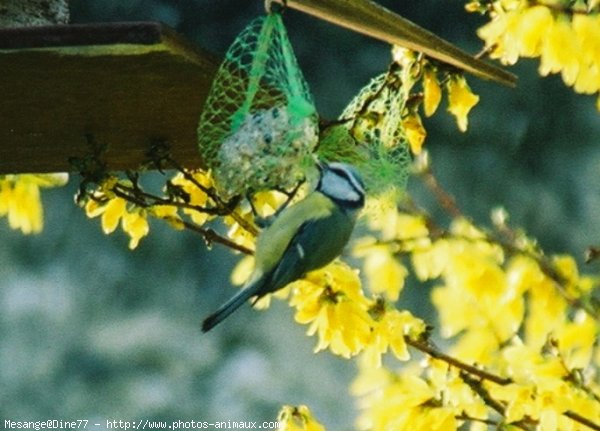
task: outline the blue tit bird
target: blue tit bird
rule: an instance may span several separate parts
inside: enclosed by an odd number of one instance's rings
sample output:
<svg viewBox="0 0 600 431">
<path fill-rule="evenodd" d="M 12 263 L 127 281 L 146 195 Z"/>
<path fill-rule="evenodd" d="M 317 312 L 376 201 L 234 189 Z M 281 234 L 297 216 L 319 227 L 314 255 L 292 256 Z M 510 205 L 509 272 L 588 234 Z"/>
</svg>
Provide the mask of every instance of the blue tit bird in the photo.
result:
<svg viewBox="0 0 600 431">
<path fill-rule="evenodd" d="M 351 165 L 335 162 L 318 164 L 320 175 L 316 189 L 301 201 L 283 210 L 275 219 L 271 225 L 264 229 L 257 239 L 255 254 L 255 268 L 245 285 L 238 293 L 202 322 L 202 332 L 208 331 L 227 317 L 251 297 L 259 298 L 282 288 L 288 284 L 301 278 L 307 273 L 325 266 L 341 254 L 351 235 L 359 212 L 365 204 L 365 189 L 361 177 Z"/>
</svg>

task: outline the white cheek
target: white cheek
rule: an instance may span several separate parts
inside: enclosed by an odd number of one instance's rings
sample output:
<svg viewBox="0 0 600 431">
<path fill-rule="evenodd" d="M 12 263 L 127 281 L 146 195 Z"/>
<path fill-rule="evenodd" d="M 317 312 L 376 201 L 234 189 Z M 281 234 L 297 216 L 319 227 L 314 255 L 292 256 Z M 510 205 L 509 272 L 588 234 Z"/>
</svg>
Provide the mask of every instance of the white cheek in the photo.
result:
<svg viewBox="0 0 600 431">
<path fill-rule="evenodd" d="M 361 198 L 354 188 L 345 181 L 329 181 L 323 188 L 323 192 L 327 195 L 332 197 L 336 199 L 350 201 L 357 201 Z"/>
<path fill-rule="evenodd" d="M 361 198 L 359 194 L 353 189 L 347 194 L 347 198 L 346 200 L 354 202 L 358 202 Z"/>
<path fill-rule="evenodd" d="M 343 195 L 344 191 L 343 183 L 339 181 L 329 180 L 329 178 L 325 178 L 323 181 L 322 188 L 323 191 L 326 195 L 334 197 L 339 197 Z"/>
</svg>

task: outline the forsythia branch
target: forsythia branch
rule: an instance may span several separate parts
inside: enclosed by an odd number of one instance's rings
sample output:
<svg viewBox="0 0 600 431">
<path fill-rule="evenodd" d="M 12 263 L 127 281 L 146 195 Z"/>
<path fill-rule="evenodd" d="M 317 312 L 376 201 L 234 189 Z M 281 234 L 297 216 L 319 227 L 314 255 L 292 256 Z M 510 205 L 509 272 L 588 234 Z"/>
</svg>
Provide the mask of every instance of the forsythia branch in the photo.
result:
<svg viewBox="0 0 600 431">
<path fill-rule="evenodd" d="M 177 162 L 168 155 L 165 155 L 165 161 L 167 162 L 184 176 L 184 178 L 188 180 L 205 193 L 216 203 L 218 207 L 226 209 L 228 214 L 241 226 L 247 231 L 254 236 L 258 235 L 258 230 L 251 224 L 242 218 L 235 210 L 235 207 L 239 201 L 235 200 L 232 202 L 224 202 L 218 195 L 213 188 L 209 188 L 205 187 L 197 181 L 189 171 L 184 168 Z"/>
<path fill-rule="evenodd" d="M 436 359 L 443 361 L 452 366 L 461 370 L 460 375 L 461 379 L 476 393 L 484 400 L 486 404 L 502 416 L 505 416 L 505 408 L 503 404 L 492 397 L 489 393 L 481 384 L 481 380 L 486 380 L 503 386 L 512 383 L 512 379 L 500 376 L 466 363 L 438 350 L 426 341 L 416 340 L 408 336 L 404 337 L 406 343 L 416 349 Z M 600 431 L 600 425 L 588 419 L 573 411 L 565 411 L 563 415 L 573 420 L 594 430 Z M 528 418 L 520 421 L 511 423 L 511 425 L 516 426 L 526 431 L 531 431 L 530 425 L 534 426 L 538 424 L 538 421 Z M 487 423 L 485 420 L 474 418 L 469 418 L 469 420 L 483 421 Z"/>
<path fill-rule="evenodd" d="M 524 255 L 534 260 L 546 276 L 554 282 L 554 287 L 565 300 L 574 308 L 581 309 L 594 319 L 600 319 L 600 306 L 594 302 L 591 298 L 574 296 L 566 287 L 564 278 L 554 267 L 550 259 L 537 251 L 531 250 L 530 244 L 521 245 L 518 235 L 503 224 L 502 229 L 505 239 L 488 231 L 482 230 L 486 238 L 485 239 L 490 245 L 497 244 L 507 253 L 513 255 Z M 437 179 L 429 165 L 419 171 L 419 177 L 437 200 L 440 206 L 453 218 L 461 218 L 466 219 L 463 212 L 456 203 L 456 199 L 445 189 Z M 420 213 L 427 219 L 428 225 L 436 226 L 434 222 L 424 210 Z M 450 235 L 446 232 L 438 228 L 435 237 L 439 238 Z M 468 240 L 470 238 L 462 238 Z"/>
<path fill-rule="evenodd" d="M 163 169 L 175 169 L 177 173 L 166 180 L 161 192 L 148 192 L 140 182 L 140 172 L 126 171 L 123 176 L 107 172 L 106 165 L 102 163 L 100 151 L 95 151 L 87 158 L 75 161 L 83 178 L 81 183 L 77 201 L 85 210 L 88 217 L 101 217 L 103 231 L 108 234 L 114 231 L 120 225 L 130 238 L 129 248 L 133 249 L 138 246 L 140 240 L 149 233 L 148 217 L 161 219 L 176 229 L 188 229 L 200 234 L 208 245 L 217 243 L 246 254 L 251 254 L 254 239 L 258 232 L 254 224 L 252 215 L 242 205 L 242 196 L 234 197 L 226 201 L 220 197 L 210 172 L 199 170 L 193 171 L 187 170 L 170 157 L 166 143 L 157 143 L 148 154 L 148 162 L 143 166 L 156 168 L 164 175 Z M 202 225 L 216 217 L 220 217 L 229 228 L 226 236 Z M 263 210 L 273 208 L 277 199 L 269 195 L 261 200 Z"/>
<path fill-rule="evenodd" d="M 454 197 L 442 187 L 429 166 L 428 166 L 418 173 L 420 178 L 437 200 L 442 208 L 451 216 L 454 218 L 464 218 L 463 213 L 457 205 Z"/>
<path fill-rule="evenodd" d="M 199 233 L 203 238 L 209 247 L 212 243 L 216 243 L 224 245 L 234 250 L 238 251 L 247 255 L 253 255 L 254 251 L 242 245 L 236 243 L 222 236 L 217 233 L 212 229 L 208 228 L 203 228 L 187 221 L 183 221 L 183 225 L 188 229 L 195 232 Z"/>
<path fill-rule="evenodd" d="M 168 205 L 180 208 L 186 208 L 201 212 L 205 212 L 209 214 L 214 213 L 219 213 L 222 211 L 209 208 L 200 207 L 182 202 L 175 202 L 147 193 L 135 188 L 130 188 L 118 183 L 112 190 L 118 196 L 140 207 L 145 208 L 154 205 Z M 213 243 L 224 245 L 232 249 L 249 255 L 253 254 L 253 251 L 222 236 L 212 229 L 202 227 L 188 221 L 182 220 L 182 225 L 186 228 L 197 233 L 201 234 L 205 241 L 209 246 Z M 150 199 L 154 202 L 149 204 L 139 197 Z"/>
<path fill-rule="evenodd" d="M 567 411 L 562 414 L 574 421 L 586 426 L 593 430 L 600 431 L 600 425 L 582 416 L 575 412 L 569 411 Z"/>
<path fill-rule="evenodd" d="M 505 385 L 511 383 L 511 379 L 506 378 L 493 374 L 475 366 L 463 362 L 436 349 L 429 342 L 416 340 L 408 336 L 404 336 L 405 340 L 407 344 L 420 351 L 427 354 L 432 357 L 443 361 L 451 365 L 472 375 L 474 375 L 482 379 L 488 380 L 501 385 Z"/>
<path fill-rule="evenodd" d="M 505 407 L 504 405 L 493 398 L 485 388 L 481 385 L 481 381 L 472 377 L 471 375 L 466 372 L 461 372 L 460 376 L 465 383 L 478 395 L 482 398 L 487 405 L 497 412 L 500 416 L 504 417 L 506 416 Z M 527 431 L 533 431 L 528 424 L 524 423 L 526 421 L 518 421 L 510 424 Z"/>
</svg>

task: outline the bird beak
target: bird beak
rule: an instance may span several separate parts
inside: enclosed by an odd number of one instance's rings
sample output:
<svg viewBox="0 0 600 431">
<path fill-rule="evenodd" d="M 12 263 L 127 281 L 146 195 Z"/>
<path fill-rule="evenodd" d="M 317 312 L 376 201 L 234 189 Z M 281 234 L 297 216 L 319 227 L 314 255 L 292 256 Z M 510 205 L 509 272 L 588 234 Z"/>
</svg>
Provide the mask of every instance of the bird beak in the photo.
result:
<svg viewBox="0 0 600 431">
<path fill-rule="evenodd" d="M 320 175 L 327 167 L 327 163 L 323 161 L 317 159 L 316 166 L 318 168 Z"/>
</svg>

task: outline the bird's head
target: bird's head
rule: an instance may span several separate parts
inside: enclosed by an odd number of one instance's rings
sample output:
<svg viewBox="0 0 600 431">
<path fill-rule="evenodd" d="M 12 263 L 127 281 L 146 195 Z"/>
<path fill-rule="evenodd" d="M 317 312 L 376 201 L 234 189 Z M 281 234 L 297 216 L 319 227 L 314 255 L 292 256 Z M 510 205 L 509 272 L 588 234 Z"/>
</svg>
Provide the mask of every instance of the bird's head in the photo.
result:
<svg viewBox="0 0 600 431">
<path fill-rule="evenodd" d="M 320 178 L 316 189 L 331 199 L 339 206 L 346 209 L 356 210 L 362 208 L 365 202 L 365 187 L 361 177 L 356 169 L 352 166 L 348 164 L 336 162 L 329 163 L 320 162 L 317 166 L 320 172 Z"/>
</svg>

